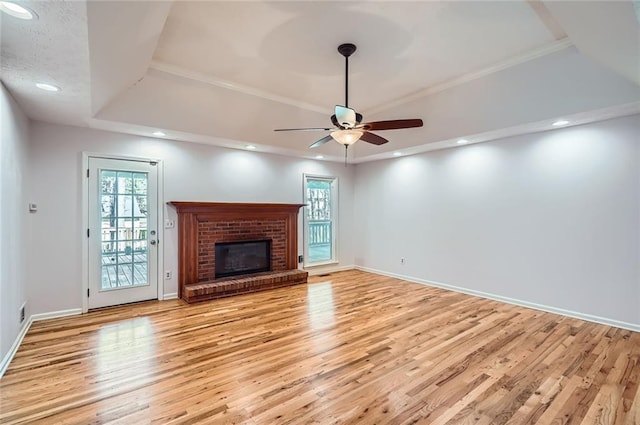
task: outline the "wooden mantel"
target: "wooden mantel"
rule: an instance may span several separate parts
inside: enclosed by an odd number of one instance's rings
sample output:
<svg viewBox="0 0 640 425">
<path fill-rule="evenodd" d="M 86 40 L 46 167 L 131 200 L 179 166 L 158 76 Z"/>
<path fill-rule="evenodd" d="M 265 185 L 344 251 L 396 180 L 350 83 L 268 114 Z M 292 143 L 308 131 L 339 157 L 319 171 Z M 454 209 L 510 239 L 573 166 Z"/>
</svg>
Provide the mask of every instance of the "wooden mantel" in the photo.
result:
<svg viewBox="0 0 640 425">
<path fill-rule="evenodd" d="M 201 242 L 200 238 L 211 238 L 203 232 L 198 230 L 210 223 L 229 223 L 229 225 L 240 226 L 244 223 L 268 223 L 275 220 L 281 225 L 276 230 L 284 234 L 283 260 L 280 266 L 286 270 L 297 269 L 298 211 L 305 204 L 247 203 L 227 203 L 172 201 L 167 204 L 174 206 L 178 212 L 179 244 L 179 264 L 178 281 L 180 298 L 184 298 L 184 286 L 212 279 L 203 279 L 201 268 L 211 268 L 210 261 L 205 257 L 213 254 L 207 252 L 203 253 L 201 247 L 207 240 Z M 228 233 L 226 241 L 241 240 L 245 237 L 254 237 L 254 234 L 246 234 L 241 230 Z M 269 231 L 273 231 L 273 225 L 269 224 Z"/>
</svg>

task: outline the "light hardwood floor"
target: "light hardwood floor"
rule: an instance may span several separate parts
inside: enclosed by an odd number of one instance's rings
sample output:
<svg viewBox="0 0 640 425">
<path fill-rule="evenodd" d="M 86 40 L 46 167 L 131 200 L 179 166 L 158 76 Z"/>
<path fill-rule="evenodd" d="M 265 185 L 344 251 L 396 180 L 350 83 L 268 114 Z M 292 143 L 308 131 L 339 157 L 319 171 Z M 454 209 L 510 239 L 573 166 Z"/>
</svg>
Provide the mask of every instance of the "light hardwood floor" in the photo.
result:
<svg viewBox="0 0 640 425">
<path fill-rule="evenodd" d="M 86 315 L 34 323 L 0 384 L 0 423 L 88 424 L 97 423 L 142 424 L 146 423 L 331 424 L 640 424 L 640 334 L 356 271 L 312 278 L 308 284 L 190 305 L 177 301 L 151 302 L 93 312 Z"/>
</svg>

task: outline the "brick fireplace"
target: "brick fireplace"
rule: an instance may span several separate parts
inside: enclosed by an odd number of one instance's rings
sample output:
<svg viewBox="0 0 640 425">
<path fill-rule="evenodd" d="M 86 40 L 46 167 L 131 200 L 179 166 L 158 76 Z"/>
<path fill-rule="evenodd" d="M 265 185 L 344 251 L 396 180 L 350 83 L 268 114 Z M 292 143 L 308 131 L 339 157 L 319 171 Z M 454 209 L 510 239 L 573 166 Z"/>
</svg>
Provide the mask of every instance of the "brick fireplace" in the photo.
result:
<svg viewBox="0 0 640 425">
<path fill-rule="evenodd" d="M 215 251 L 214 247 L 216 243 L 254 240 L 259 239 L 271 239 L 271 271 L 281 271 L 289 269 L 286 250 L 287 242 L 286 221 L 282 219 L 238 219 L 229 220 L 225 219 L 218 221 L 214 219 L 197 222 L 198 242 L 198 272 L 197 281 L 213 280 L 215 276 Z"/>
<path fill-rule="evenodd" d="M 168 203 L 175 207 L 178 213 L 179 231 L 179 297 L 188 301 L 207 299 L 298 283 L 306 282 L 307 273 L 297 270 L 297 237 L 298 211 L 304 204 L 217 203 L 172 201 Z M 251 277 L 215 279 L 215 243 L 249 241 L 261 239 L 271 239 L 271 270 Z"/>
</svg>

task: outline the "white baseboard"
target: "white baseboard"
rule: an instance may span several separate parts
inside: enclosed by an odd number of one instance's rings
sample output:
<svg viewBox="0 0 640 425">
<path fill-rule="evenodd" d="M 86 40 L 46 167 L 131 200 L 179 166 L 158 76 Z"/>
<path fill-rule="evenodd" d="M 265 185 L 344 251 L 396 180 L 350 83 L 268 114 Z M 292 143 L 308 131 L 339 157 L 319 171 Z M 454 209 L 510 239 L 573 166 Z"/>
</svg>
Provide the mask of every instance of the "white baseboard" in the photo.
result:
<svg viewBox="0 0 640 425">
<path fill-rule="evenodd" d="M 355 269 L 357 267 L 354 265 L 349 265 L 345 266 L 318 266 L 311 268 L 303 269 L 308 272 L 310 276 L 314 276 L 342 271 L 351 270 Z"/>
<path fill-rule="evenodd" d="M 361 266 L 355 266 L 356 269 L 372 273 L 396 278 L 407 281 L 440 288 L 479 297 L 514 305 L 530 308 L 542 311 L 579 319 L 600 324 L 606 325 L 633 331 L 640 332 L 640 324 L 636 324 L 624 322 L 612 319 L 593 315 L 535 303 L 531 302 L 465 288 L 433 281 L 417 278 L 379 270 Z"/>
<path fill-rule="evenodd" d="M 77 308 L 75 309 L 71 309 L 51 312 L 36 314 L 32 315 L 30 319 L 33 321 L 45 320 L 50 319 L 82 314 L 82 308 Z"/>
<path fill-rule="evenodd" d="M 165 293 L 163 296 L 163 300 L 167 300 L 178 299 L 178 295 L 177 292 L 173 292 L 175 293 Z"/>
<path fill-rule="evenodd" d="M 78 308 L 79 309 L 73 309 L 37 314 L 32 315 L 26 320 L 24 322 L 10 349 L 0 363 L 0 379 L 4 375 L 9 365 L 19 348 L 25 336 L 33 322 L 41 320 L 64 317 L 66 316 L 82 314 L 82 309 Z"/>
<path fill-rule="evenodd" d="M 15 355 L 23 339 L 26 334 L 32 323 L 32 316 L 30 318 L 24 321 L 22 326 L 11 347 L 0 363 L 0 378 L 3 376 L 11 361 Z"/>
</svg>

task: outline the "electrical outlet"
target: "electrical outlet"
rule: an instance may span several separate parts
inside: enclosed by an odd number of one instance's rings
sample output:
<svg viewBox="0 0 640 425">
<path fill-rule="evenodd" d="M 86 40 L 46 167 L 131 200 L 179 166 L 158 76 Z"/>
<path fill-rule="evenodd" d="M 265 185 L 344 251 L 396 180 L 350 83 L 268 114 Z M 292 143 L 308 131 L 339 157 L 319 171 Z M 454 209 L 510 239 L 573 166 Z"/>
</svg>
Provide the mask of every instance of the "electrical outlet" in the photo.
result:
<svg viewBox="0 0 640 425">
<path fill-rule="evenodd" d="M 400 260 L 401 265 L 405 265 L 405 259 L 403 256 Z"/>
<path fill-rule="evenodd" d="M 170 280 L 172 277 L 172 273 L 169 269 L 168 271 L 165 271 L 165 280 Z"/>
<path fill-rule="evenodd" d="M 170 219 L 165 219 L 165 226 L 164 224 L 165 229 L 170 229 L 175 227 L 175 221 Z"/>
</svg>

